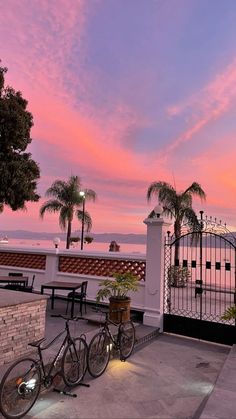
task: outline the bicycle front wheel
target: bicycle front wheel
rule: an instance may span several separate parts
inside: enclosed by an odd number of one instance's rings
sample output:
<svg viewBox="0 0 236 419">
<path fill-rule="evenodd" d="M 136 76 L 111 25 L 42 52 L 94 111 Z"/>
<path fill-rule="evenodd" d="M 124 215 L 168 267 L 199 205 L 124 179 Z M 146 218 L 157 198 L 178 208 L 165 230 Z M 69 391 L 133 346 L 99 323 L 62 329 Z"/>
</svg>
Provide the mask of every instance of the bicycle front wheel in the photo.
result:
<svg viewBox="0 0 236 419">
<path fill-rule="evenodd" d="M 30 358 L 25 358 L 14 363 L 6 372 L 0 384 L 0 410 L 4 417 L 10 419 L 17 419 L 23 417 L 32 407 L 36 401 L 41 387 L 41 371 L 35 360 Z"/>
<path fill-rule="evenodd" d="M 95 335 L 92 339 L 89 345 L 88 352 L 88 370 L 91 376 L 96 378 L 102 375 L 106 369 L 109 362 L 110 356 L 110 341 L 109 337 L 104 331 Z"/>
<path fill-rule="evenodd" d="M 75 339 L 69 344 L 65 350 L 62 360 L 62 371 L 63 377 L 65 384 L 71 387 L 77 385 L 83 378 L 86 372 L 87 368 L 87 357 L 88 347 L 85 339 L 79 337 Z"/>
<path fill-rule="evenodd" d="M 121 323 L 119 326 L 118 336 L 119 338 L 120 356 L 121 360 L 124 360 L 128 358 L 131 354 L 133 350 L 135 342 L 135 329 L 132 321 L 126 321 L 128 322 Z"/>
</svg>

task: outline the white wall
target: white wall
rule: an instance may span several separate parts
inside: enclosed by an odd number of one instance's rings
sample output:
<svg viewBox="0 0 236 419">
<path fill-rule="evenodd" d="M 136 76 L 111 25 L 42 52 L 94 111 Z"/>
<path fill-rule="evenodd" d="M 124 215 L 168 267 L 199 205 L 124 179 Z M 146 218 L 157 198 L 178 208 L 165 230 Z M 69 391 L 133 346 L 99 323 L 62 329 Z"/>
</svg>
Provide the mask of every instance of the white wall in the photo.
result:
<svg viewBox="0 0 236 419">
<path fill-rule="evenodd" d="M 0 266 L 0 275 L 8 275 L 8 272 L 22 272 L 24 275 L 29 277 L 29 285 L 35 273 L 34 290 L 40 292 L 42 284 L 50 281 L 81 282 L 84 280 L 88 280 L 87 299 L 90 301 L 95 302 L 96 294 L 99 288 L 99 282 L 108 277 L 83 275 L 80 274 L 64 273 L 58 271 L 59 256 L 85 256 L 98 258 L 99 257 L 109 259 L 114 259 L 147 260 L 145 255 L 135 255 L 123 253 L 116 253 L 112 255 L 106 253 L 98 252 L 78 251 L 76 252 L 67 250 L 54 250 L 23 248 L 25 249 L 19 248 L 8 247 L 0 250 L 0 252 L 13 252 L 22 253 L 41 254 L 46 255 L 46 268 L 44 271 L 35 269 L 20 268 L 15 266 Z M 132 308 L 143 311 L 145 310 L 145 281 L 140 281 L 139 289 L 138 292 L 132 293 L 130 294 L 132 303 Z M 69 291 L 60 291 L 60 295 L 67 295 Z"/>
</svg>

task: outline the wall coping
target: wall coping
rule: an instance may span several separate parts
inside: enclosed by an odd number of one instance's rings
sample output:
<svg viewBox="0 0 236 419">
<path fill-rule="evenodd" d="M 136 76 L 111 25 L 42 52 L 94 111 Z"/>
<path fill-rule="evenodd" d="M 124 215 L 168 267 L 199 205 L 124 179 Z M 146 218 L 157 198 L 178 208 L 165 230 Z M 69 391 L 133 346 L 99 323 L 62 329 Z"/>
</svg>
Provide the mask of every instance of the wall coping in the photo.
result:
<svg viewBox="0 0 236 419">
<path fill-rule="evenodd" d="M 27 303 L 43 300 L 46 300 L 50 297 L 43 295 L 38 295 L 30 293 L 23 292 L 17 291 L 13 291 L 4 289 L 0 289 L 0 309 L 6 307 L 22 304 Z"/>
<path fill-rule="evenodd" d="M 6 246 L 8 247 L 0 248 L 0 253 L 28 253 L 32 254 L 55 255 L 59 256 L 78 257 L 82 257 L 86 258 L 87 257 L 96 258 L 119 259 L 145 260 L 146 260 L 146 253 L 140 253 L 132 252 L 134 253 L 116 252 L 106 252 L 94 251 L 94 252 L 76 249 L 72 249 L 66 250 L 42 248 L 38 249 L 33 249 L 29 247 L 25 248 L 14 247 L 12 246 Z"/>
<path fill-rule="evenodd" d="M 79 278 L 95 280 L 99 280 L 99 282 L 109 278 L 110 279 L 114 279 L 114 277 L 104 276 L 100 276 L 77 273 L 71 273 L 57 271 L 57 276 L 66 277 L 70 277 L 74 279 Z M 145 286 L 145 281 L 140 279 L 138 285 L 143 286 Z"/>
</svg>

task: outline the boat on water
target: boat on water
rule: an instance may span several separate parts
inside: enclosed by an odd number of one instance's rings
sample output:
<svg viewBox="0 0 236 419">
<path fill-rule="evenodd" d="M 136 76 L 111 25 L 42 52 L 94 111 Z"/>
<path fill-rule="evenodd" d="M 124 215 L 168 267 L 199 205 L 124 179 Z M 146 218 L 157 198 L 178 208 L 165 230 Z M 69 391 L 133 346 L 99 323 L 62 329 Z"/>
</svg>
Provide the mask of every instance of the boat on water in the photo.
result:
<svg viewBox="0 0 236 419">
<path fill-rule="evenodd" d="M 8 244 L 8 237 L 6 236 L 2 237 L 0 237 L 0 245 L 3 245 Z"/>
</svg>

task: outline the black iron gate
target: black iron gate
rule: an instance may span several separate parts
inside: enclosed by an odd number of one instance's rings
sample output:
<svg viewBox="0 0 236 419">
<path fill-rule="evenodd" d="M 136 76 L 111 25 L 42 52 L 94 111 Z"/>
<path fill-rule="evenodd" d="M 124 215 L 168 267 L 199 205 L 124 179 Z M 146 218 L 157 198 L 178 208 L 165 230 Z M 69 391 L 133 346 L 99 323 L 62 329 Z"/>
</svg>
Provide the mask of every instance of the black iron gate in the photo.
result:
<svg viewBox="0 0 236 419">
<path fill-rule="evenodd" d="M 164 298 L 164 331 L 215 342 L 231 345 L 236 342 L 236 331 L 235 322 L 222 320 L 222 316 L 225 310 L 236 303 L 236 248 L 234 235 L 227 231 L 226 226 L 206 218 L 205 220 L 201 219 L 201 231 L 187 233 L 176 239 L 168 234 L 165 245 Z"/>
</svg>

